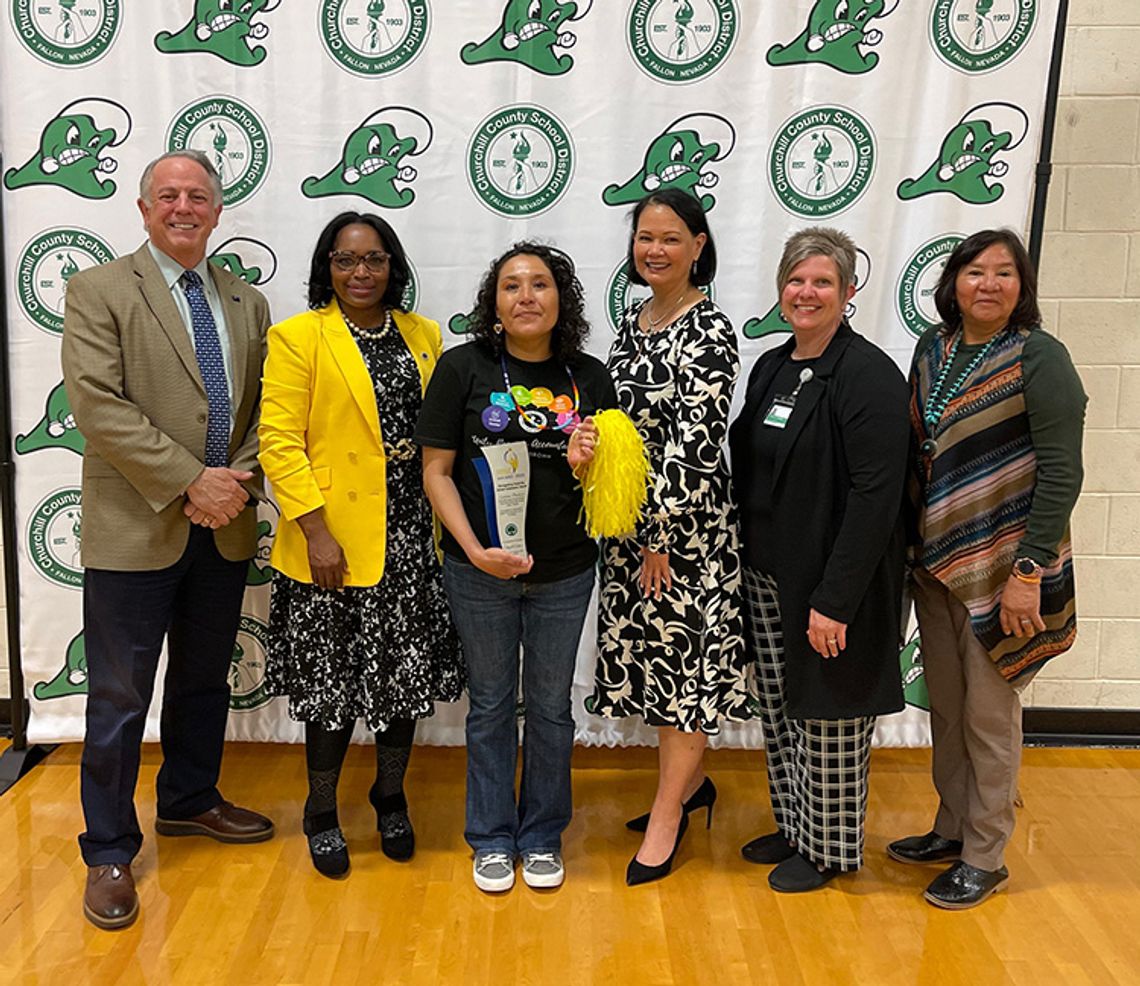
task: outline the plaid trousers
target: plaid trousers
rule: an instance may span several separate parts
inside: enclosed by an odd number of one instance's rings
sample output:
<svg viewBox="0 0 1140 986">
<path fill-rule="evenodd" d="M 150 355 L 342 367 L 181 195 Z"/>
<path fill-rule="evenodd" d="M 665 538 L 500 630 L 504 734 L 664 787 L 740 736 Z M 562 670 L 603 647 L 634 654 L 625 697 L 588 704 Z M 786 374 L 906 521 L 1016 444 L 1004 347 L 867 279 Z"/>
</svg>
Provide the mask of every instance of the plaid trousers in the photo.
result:
<svg viewBox="0 0 1140 986">
<path fill-rule="evenodd" d="M 776 580 L 747 567 L 743 568 L 743 588 L 754 649 L 758 659 L 758 687 L 771 803 L 778 828 L 802 855 L 818 865 L 849 872 L 862 865 L 870 751 L 876 718 L 872 716 L 838 719 L 792 719 L 787 716 L 785 701 L 785 658 Z"/>
</svg>

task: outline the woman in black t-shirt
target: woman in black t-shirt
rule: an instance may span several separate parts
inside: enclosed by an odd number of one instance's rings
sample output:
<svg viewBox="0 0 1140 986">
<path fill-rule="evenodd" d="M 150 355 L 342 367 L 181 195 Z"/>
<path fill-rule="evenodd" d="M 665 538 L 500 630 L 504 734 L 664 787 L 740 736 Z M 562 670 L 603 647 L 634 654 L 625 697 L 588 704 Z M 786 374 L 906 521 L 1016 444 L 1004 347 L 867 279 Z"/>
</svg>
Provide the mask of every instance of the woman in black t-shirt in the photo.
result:
<svg viewBox="0 0 1140 986">
<path fill-rule="evenodd" d="M 587 332 L 581 287 L 568 256 L 537 243 L 518 243 L 492 264 L 481 285 L 472 319 L 472 341 L 443 354 L 426 394 L 414 439 L 424 447 L 424 487 L 443 526 L 444 584 L 468 665 L 470 708 L 466 723 L 468 760 L 465 838 L 475 851 L 474 881 L 482 891 L 505 891 L 513 885 L 515 858 L 521 855 L 524 880 L 532 887 L 555 887 L 562 883 L 561 834 L 571 818 L 570 760 L 574 736 L 570 694 L 579 638 L 593 588 L 597 548 L 579 522 L 583 499 L 571 469 L 589 463 L 593 434 L 574 434 L 581 419 L 617 403 L 606 367 L 581 350 Z M 524 718 L 522 783 L 516 804 L 514 783 L 518 744 L 516 715 L 521 645 Z"/>
</svg>

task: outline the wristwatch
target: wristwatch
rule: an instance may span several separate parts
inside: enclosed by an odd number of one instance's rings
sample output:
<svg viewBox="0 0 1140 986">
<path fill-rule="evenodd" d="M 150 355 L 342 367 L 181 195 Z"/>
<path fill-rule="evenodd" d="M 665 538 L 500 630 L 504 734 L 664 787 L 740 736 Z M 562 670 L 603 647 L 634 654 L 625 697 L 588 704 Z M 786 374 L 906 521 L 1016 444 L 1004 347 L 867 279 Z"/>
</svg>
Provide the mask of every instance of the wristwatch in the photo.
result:
<svg viewBox="0 0 1140 986">
<path fill-rule="evenodd" d="M 1042 573 L 1042 567 L 1032 559 L 1027 557 L 1022 557 L 1015 560 L 1012 567 L 1012 574 L 1017 578 L 1022 581 L 1030 583 L 1037 583 L 1041 581 Z"/>
</svg>

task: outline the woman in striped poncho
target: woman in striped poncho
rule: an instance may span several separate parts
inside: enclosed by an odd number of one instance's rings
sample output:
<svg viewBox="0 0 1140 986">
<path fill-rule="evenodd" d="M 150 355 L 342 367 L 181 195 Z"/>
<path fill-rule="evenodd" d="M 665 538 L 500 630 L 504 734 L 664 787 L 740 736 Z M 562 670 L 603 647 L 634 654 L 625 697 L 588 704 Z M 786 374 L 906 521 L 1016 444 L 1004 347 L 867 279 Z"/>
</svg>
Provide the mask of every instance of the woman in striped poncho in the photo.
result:
<svg viewBox="0 0 1140 986">
<path fill-rule="evenodd" d="M 914 594 L 931 705 L 934 781 L 940 800 L 932 831 L 893 842 L 887 852 L 902 863 L 954 862 L 927 887 L 925 899 L 942 908 L 959 909 L 979 904 L 1008 880 L 1003 853 L 1012 833 L 1022 737 L 1019 692 L 1047 660 L 1069 649 L 1077 635 L 1069 521 L 1082 481 L 1081 440 L 1086 398 L 1065 346 L 1041 329 L 1034 270 L 1022 243 L 1011 230 L 986 230 L 968 237 L 951 253 L 935 291 L 941 322 L 918 341 L 911 372 L 911 417 L 915 443 L 912 495 L 915 512 Z"/>
</svg>

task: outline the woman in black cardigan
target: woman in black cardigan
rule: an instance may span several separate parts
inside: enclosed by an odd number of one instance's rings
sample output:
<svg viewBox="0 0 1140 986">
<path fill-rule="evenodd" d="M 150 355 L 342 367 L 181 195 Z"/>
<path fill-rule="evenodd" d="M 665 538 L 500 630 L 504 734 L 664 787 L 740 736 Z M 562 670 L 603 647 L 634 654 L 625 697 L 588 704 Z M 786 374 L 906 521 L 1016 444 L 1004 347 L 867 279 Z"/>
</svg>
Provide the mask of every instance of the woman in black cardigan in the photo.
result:
<svg viewBox="0 0 1140 986">
<path fill-rule="evenodd" d="M 861 865 L 869 754 L 876 716 L 903 708 L 898 658 L 904 562 L 902 507 L 909 435 L 907 387 L 900 371 L 882 351 L 852 330 L 843 313 L 854 292 L 855 247 L 849 236 L 835 229 L 801 230 L 787 241 L 777 274 L 781 311 L 795 335 L 786 344 L 764 354 L 751 371 L 742 412 L 730 430 L 734 483 L 741 510 L 744 556 L 744 585 L 752 645 L 759 665 L 760 695 L 770 794 L 778 830 L 750 841 L 741 851 L 749 862 L 778 864 L 769 875 L 770 886 L 785 893 L 812 890 Z"/>
</svg>

